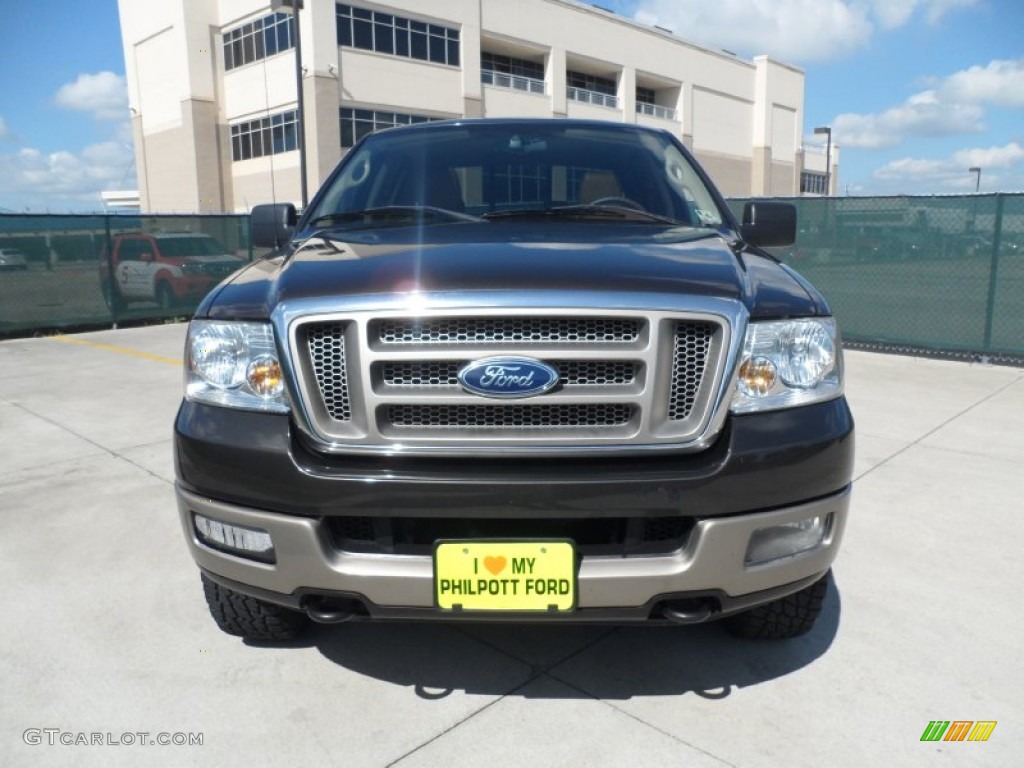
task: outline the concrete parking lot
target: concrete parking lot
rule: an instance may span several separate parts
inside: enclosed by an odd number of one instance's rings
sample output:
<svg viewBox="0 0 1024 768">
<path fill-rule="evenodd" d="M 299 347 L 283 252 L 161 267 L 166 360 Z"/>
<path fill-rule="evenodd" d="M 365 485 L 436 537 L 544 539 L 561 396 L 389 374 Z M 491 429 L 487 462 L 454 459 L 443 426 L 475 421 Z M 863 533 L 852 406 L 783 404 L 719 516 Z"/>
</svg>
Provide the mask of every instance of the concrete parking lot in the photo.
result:
<svg viewBox="0 0 1024 768">
<path fill-rule="evenodd" d="M 249 645 L 219 632 L 205 610 L 197 571 L 186 553 L 172 492 L 171 426 L 180 397 L 183 324 L 0 343 L 0 574 L 4 596 L 0 624 L 0 766 L 299 765 L 376 766 L 1013 766 L 1024 748 L 1024 664 L 1021 660 L 1024 518 L 1024 370 L 848 352 L 848 395 L 858 423 L 858 461 L 852 515 L 824 615 L 810 636 L 779 643 L 735 640 L 714 624 L 693 628 L 540 627 L 356 624 L 317 628 L 301 645 Z M 987 742 L 921 742 L 921 735 L 932 720 L 998 722 Z M 150 744 L 199 734 L 202 744 Z"/>
</svg>

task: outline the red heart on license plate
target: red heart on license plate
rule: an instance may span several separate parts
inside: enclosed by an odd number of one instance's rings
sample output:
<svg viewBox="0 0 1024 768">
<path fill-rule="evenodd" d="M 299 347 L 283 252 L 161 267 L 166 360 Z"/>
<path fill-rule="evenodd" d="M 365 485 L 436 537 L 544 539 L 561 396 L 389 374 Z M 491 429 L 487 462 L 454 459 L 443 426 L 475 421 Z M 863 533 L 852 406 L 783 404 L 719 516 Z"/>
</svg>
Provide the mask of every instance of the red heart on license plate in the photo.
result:
<svg viewBox="0 0 1024 768">
<path fill-rule="evenodd" d="M 484 564 L 488 571 L 489 571 L 495 576 L 505 569 L 507 562 L 506 558 L 502 556 L 496 557 L 488 556 L 484 558 Z"/>
</svg>

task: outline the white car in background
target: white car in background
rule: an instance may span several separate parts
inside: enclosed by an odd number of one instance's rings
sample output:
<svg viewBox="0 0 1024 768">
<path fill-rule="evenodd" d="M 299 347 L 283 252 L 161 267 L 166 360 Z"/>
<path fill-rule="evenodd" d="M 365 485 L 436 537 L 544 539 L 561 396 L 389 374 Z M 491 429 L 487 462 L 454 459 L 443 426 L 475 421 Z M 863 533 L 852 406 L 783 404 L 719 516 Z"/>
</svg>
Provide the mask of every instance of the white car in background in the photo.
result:
<svg viewBox="0 0 1024 768">
<path fill-rule="evenodd" d="M 25 271 L 29 268 L 26 259 L 23 253 L 16 249 L 10 248 L 0 248 L 0 270 L 14 270 Z"/>
</svg>

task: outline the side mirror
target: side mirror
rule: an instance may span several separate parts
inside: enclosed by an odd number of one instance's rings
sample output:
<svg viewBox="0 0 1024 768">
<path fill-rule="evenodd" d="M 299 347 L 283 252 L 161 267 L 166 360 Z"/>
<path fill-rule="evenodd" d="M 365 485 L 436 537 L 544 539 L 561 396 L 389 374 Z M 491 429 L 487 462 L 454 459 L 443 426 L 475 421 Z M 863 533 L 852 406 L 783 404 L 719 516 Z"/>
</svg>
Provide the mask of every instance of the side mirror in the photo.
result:
<svg viewBox="0 0 1024 768">
<path fill-rule="evenodd" d="M 149 263 L 155 260 L 154 254 L 148 251 L 144 251 L 140 253 L 139 258 L 140 261 Z"/>
<path fill-rule="evenodd" d="M 765 201 L 751 201 L 744 205 L 741 233 L 743 240 L 750 245 L 762 247 L 793 245 L 796 238 L 796 208 L 793 204 Z"/>
<path fill-rule="evenodd" d="M 257 247 L 266 248 L 279 248 L 286 244 L 291 238 L 297 222 L 297 215 L 295 207 L 289 203 L 258 205 L 253 208 L 250 215 L 250 236 L 252 244 Z"/>
</svg>

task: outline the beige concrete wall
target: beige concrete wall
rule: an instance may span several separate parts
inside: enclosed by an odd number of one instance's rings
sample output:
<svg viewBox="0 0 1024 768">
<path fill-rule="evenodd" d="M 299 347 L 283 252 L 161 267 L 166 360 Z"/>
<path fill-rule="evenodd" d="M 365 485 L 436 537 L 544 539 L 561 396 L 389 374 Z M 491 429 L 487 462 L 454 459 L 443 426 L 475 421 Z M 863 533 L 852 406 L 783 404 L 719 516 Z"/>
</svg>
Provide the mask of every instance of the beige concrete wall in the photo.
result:
<svg viewBox="0 0 1024 768">
<path fill-rule="evenodd" d="M 770 147 L 754 147 L 751 168 L 751 182 L 749 194 L 757 196 L 765 196 L 770 194 L 771 184 L 771 178 L 772 156 Z"/>
<path fill-rule="evenodd" d="M 551 117 L 553 113 L 550 95 L 530 93 L 497 87 L 483 86 L 483 102 L 482 106 L 486 115 L 492 117 Z"/>
<path fill-rule="evenodd" d="M 248 213 L 254 205 L 275 202 L 290 202 L 298 207 L 300 200 L 298 195 L 299 183 L 298 153 L 288 153 L 234 163 L 233 185 L 234 193 L 234 201 L 230 210 L 239 213 Z"/>
<path fill-rule="evenodd" d="M 752 166 L 749 160 L 739 159 L 733 156 L 697 150 L 695 156 L 709 174 L 723 195 L 741 197 L 751 195 L 750 190 L 752 186 Z"/>
<path fill-rule="evenodd" d="M 753 154 L 751 139 L 753 125 L 754 103 L 731 93 L 714 91 L 694 87 L 693 100 L 690 110 L 693 116 L 693 142 L 696 150 L 744 158 L 749 162 Z"/>
<path fill-rule="evenodd" d="M 337 80 L 332 77 L 317 76 L 306 78 L 304 82 L 304 95 L 306 115 L 307 171 L 310 199 L 337 164 L 341 157 L 339 111 L 339 93 Z"/>
<path fill-rule="evenodd" d="M 412 112 L 461 114 L 463 99 L 462 74 L 459 69 L 443 65 L 345 48 L 341 50 L 340 94 L 342 103 L 377 104 L 389 104 Z"/>
<path fill-rule="evenodd" d="M 222 182 L 221 146 L 217 116 L 217 106 L 212 100 L 202 101 L 193 99 L 182 103 L 182 111 L 184 122 L 189 132 L 186 138 L 196 159 L 195 168 L 195 194 L 181 199 L 185 210 L 189 209 L 204 213 L 217 213 L 225 210 L 227 202 L 224 197 L 224 188 Z"/>
<path fill-rule="evenodd" d="M 183 160 L 189 157 L 193 138 L 189 127 L 181 125 L 162 131 L 144 134 L 146 172 L 148 183 L 141 203 L 143 212 L 191 213 L 198 210 L 197 163 Z"/>
<path fill-rule="evenodd" d="M 772 162 L 771 167 L 770 184 L 766 195 L 771 196 L 791 196 L 799 194 L 799 174 L 796 163 Z"/>
</svg>

